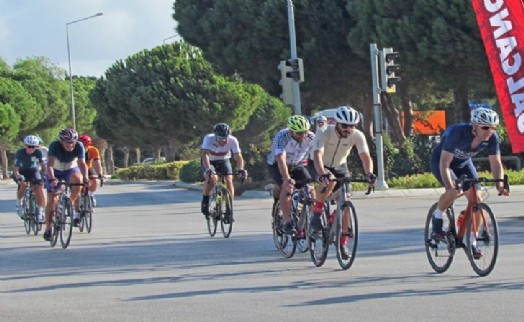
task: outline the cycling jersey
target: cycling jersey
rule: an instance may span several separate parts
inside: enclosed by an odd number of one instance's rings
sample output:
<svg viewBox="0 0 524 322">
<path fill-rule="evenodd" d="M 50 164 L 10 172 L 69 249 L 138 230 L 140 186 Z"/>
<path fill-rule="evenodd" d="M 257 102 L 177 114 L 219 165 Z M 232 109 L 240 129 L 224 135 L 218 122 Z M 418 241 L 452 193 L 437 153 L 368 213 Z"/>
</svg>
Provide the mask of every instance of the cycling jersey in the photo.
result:
<svg viewBox="0 0 524 322">
<path fill-rule="evenodd" d="M 88 168 L 88 170 L 93 168 L 94 167 L 94 163 L 93 160 L 98 160 L 100 159 L 100 155 L 99 151 L 96 147 L 92 146 L 88 146 L 86 147 L 85 158 L 86 164 Z"/>
<path fill-rule="evenodd" d="M 267 162 L 270 166 L 276 163 L 276 157 L 281 154 L 286 154 L 286 161 L 288 166 L 293 166 L 306 163 L 309 153 L 313 146 L 313 141 L 316 135 L 309 130 L 306 137 L 303 142 L 298 142 L 292 138 L 291 132 L 287 129 L 281 129 L 275 136 L 273 140 L 271 152 L 268 156 Z"/>
<path fill-rule="evenodd" d="M 211 161 L 219 160 L 223 160 L 231 158 L 231 152 L 234 154 L 239 154 L 241 152 L 237 138 L 229 134 L 226 144 L 222 146 L 218 144 L 216 139 L 215 134 L 212 133 L 205 136 L 201 148 L 202 150 L 206 150 L 210 152 L 209 159 Z"/>
<path fill-rule="evenodd" d="M 73 168 L 77 168 L 78 166 L 77 160 L 80 159 L 85 160 L 85 150 L 83 145 L 81 142 L 77 141 L 74 148 L 71 152 L 65 150 L 59 141 L 53 141 L 49 146 L 48 158 L 51 157 L 55 157 L 55 160 L 53 168 L 54 169 L 62 171 L 69 170 Z"/>
<path fill-rule="evenodd" d="M 453 154 L 453 158 L 450 165 L 450 169 L 457 168 L 462 168 L 467 165 L 471 158 L 478 154 L 480 152 L 486 150 L 490 156 L 500 154 L 500 147 L 499 149 L 500 140 L 496 132 L 486 141 L 481 142 L 475 149 L 471 149 L 471 143 L 474 139 L 474 135 L 472 132 L 472 123 L 460 123 L 449 126 L 442 136 L 441 141 L 435 148 L 432 154 L 431 159 L 432 168 L 438 169 L 438 166 L 442 150 L 449 152 Z"/>
<path fill-rule="evenodd" d="M 364 135 L 359 129 L 354 129 L 348 134 L 346 138 L 339 137 L 337 133 L 334 125 L 329 125 L 325 131 L 318 131 L 315 139 L 313 151 L 323 151 L 323 162 L 325 167 L 331 168 L 335 168 L 343 164 L 347 163 L 347 158 L 350 153 L 353 146 L 356 146 L 358 153 L 369 153 L 369 149 Z"/>
<path fill-rule="evenodd" d="M 15 156 L 14 166 L 23 169 L 29 169 L 34 168 L 39 169 L 40 163 L 44 162 L 42 151 L 39 149 L 34 149 L 31 154 L 27 154 L 25 148 L 23 148 L 18 150 Z"/>
</svg>

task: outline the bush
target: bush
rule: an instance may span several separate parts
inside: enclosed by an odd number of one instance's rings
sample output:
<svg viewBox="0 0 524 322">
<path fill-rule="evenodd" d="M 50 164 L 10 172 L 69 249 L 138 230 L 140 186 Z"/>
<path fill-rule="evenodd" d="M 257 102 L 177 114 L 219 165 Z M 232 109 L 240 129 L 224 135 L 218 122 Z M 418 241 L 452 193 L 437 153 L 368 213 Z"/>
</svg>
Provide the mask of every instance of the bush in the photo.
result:
<svg viewBox="0 0 524 322">
<path fill-rule="evenodd" d="M 188 162 L 180 169 L 180 172 L 179 177 L 181 181 L 189 183 L 199 182 L 203 181 L 203 177 L 201 167 L 201 163 L 200 159 L 196 159 Z"/>
<path fill-rule="evenodd" d="M 122 168 L 118 169 L 112 177 L 117 179 L 130 180 L 144 179 L 151 180 L 178 180 L 181 169 L 188 161 L 175 161 L 168 163 L 137 164 L 126 168 Z"/>
</svg>

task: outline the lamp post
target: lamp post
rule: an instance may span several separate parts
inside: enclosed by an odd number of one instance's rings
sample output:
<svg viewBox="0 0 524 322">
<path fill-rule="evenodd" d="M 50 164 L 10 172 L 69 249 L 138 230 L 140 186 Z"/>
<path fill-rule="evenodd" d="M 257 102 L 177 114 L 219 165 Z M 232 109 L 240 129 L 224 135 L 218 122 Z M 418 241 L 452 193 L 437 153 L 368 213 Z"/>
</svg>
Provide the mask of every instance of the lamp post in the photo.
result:
<svg viewBox="0 0 524 322">
<path fill-rule="evenodd" d="M 173 38 L 177 37 L 180 35 L 177 33 L 173 35 L 164 39 L 163 40 L 163 44 L 166 44 L 166 41 Z"/>
<path fill-rule="evenodd" d="M 96 14 L 91 16 L 76 20 L 66 23 L 66 28 L 67 48 L 68 56 L 69 78 L 70 91 L 71 101 L 71 110 L 72 126 L 75 131 L 76 129 L 75 109 L 74 100 L 74 94 L 72 78 L 71 57 L 70 51 L 69 30 L 69 25 L 89 19 L 97 17 L 103 15 L 103 14 L 104 13 L 100 12 Z"/>
</svg>

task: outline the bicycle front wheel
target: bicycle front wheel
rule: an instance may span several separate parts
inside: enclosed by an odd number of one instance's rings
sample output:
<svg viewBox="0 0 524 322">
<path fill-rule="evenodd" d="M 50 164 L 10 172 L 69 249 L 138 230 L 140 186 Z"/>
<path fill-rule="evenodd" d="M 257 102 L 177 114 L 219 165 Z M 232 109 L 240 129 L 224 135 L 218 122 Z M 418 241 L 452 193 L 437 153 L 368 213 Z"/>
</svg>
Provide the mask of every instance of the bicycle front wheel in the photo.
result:
<svg viewBox="0 0 524 322">
<path fill-rule="evenodd" d="M 491 273 L 495 266 L 498 254 L 499 240 L 499 235 L 497 222 L 494 214 L 488 205 L 484 203 L 480 203 L 478 206 L 478 211 L 472 215 L 476 217 L 468 219 L 468 228 L 466 234 L 466 254 L 474 271 L 480 276 L 486 276 Z"/>
<path fill-rule="evenodd" d="M 221 228 L 224 238 L 228 238 L 231 234 L 234 220 L 233 217 L 233 206 L 231 193 L 226 189 L 222 189 L 222 201 L 220 205 L 221 208 L 220 215 Z"/>
<path fill-rule="evenodd" d="M 58 234 L 59 236 L 61 228 L 60 219 L 60 212 L 59 214 L 55 208 L 53 216 L 53 221 L 51 227 L 51 233 L 52 239 L 51 237 L 50 243 L 51 247 L 55 247 L 57 243 L 58 239 Z"/>
<path fill-rule="evenodd" d="M 88 233 L 90 233 L 92 228 L 92 219 L 93 209 L 92 200 L 89 195 L 82 195 L 81 198 L 82 198 L 81 203 L 82 201 L 83 205 L 81 212 L 80 224 L 79 229 L 80 227 L 80 232 L 83 232 L 84 228 L 85 228 Z"/>
<path fill-rule="evenodd" d="M 336 245 L 338 262 L 342 269 L 346 270 L 350 268 L 355 259 L 358 243 L 358 222 L 355 208 L 351 201 L 347 201 L 341 206 L 342 216 L 348 215 L 348 230 L 343 231 L 342 226 L 342 220 L 341 216 L 337 217 L 337 229 L 335 245 Z"/>
<path fill-rule="evenodd" d="M 312 208 L 304 206 L 301 213 L 299 218 L 295 218 L 295 222 L 297 223 L 297 237 L 296 235 L 297 243 L 297 247 L 300 253 L 306 253 L 309 249 L 309 230 L 308 223 L 310 219 L 313 214 L 312 212 Z"/>
<path fill-rule="evenodd" d="M 444 231 L 448 232 L 445 240 L 437 240 L 432 237 L 433 228 L 432 225 L 432 221 L 433 213 L 437 207 L 437 202 L 430 209 L 427 216 L 425 225 L 424 236 L 426 254 L 429 262 L 434 271 L 438 273 L 442 273 L 448 270 L 453 260 L 455 251 L 455 243 L 454 236 L 447 231 L 452 230 L 455 224 L 452 224 L 454 216 L 452 216 L 451 212 L 447 210 L 443 216 L 444 221 L 443 226 Z"/>
<path fill-rule="evenodd" d="M 210 195 L 209 208 L 209 216 L 206 217 L 208 232 L 210 236 L 210 237 L 214 237 L 216 233 L 218 225 L 218 221 L 220 218 L 220 208 L 218 204 L 221 201 L 217 200 L 217 195 L 215 191 L 212 191 L 214 192 Z"/>
<path fill-rule="evenodd" d="M 71 203 L 70 199 L 65 199 L 63 202 L 63 209 L 60 215 L 60 239 L 62 248 L 64 249 L 68 247 L 70 243 L 72 235 L 73 227 L 73 207 Z"/>
<path fill-rule="evenodd" d="M 278 200 L 273 209 L 272 218 L 272 223 L 273 237 L 274 243 L 278 251 L 286 258 L 291 258 L 294 254 L 296 250 L 297 245 L 296 240 L 292 235 L 286 234 L 283 232 L 284 224 L 280 203 Z"/>
</svg>

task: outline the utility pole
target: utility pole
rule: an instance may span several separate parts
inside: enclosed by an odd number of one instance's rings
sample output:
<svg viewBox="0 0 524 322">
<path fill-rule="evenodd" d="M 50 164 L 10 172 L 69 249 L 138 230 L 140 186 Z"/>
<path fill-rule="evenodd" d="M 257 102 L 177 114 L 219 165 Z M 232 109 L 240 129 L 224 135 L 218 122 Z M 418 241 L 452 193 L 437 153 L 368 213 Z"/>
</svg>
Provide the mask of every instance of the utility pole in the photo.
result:
<svg viewBox="0 0 524 322">
<path fill-rule="evenodd" d="M 292 0 L 287 0 L 288 14 L 288 19 L 290 42 L 290 47 L 291 59 L 294 60 L 298 59 L 296 43 L 296 37 L 294 16 L 293 5 Z M 302 115 L 301 107 L 300 90 L 299 81 L 294 80 L 292 86 L 293 99 L 294 113 L 296 115 Z"/>
</svg>

